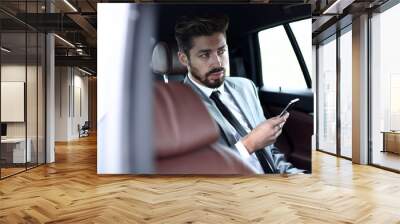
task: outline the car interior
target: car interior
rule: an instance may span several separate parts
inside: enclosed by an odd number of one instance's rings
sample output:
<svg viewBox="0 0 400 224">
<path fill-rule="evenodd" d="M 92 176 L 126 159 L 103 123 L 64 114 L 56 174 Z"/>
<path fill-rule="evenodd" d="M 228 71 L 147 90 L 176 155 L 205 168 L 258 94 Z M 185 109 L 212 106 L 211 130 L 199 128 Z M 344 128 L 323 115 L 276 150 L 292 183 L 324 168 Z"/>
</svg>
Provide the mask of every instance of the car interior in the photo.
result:
<svg viewBox="0 0 400 224">
<path fill-rule="evenodd" d="M 185 77 L 187 71 L 179 62 L 177 58 L 177 48 L 174 36 L 174 26 L 176 21 L 180 16 L 205 12 L 222 13 L 228 16 L 230 20 L 227 36 L 227 41 L 229 49 L 230 69 L 230 76 L 244 77 L 252 80 L 259 89 L 259 96 L 266 118 L 279 115 L 288 102 L 295 98 L 301 99 L 290 112 L 290 116 L 285 125 L 282 133 L 275 144 L 285 155 L 288 161 L 298 168 L 311 172 L 311 138 L 313 131 L 313 93 L 311 89 L 311 83 L 310 72 L 305 65 L 302 54 L 288 23 L 311 18 L 311 9 L 306 5 L 286 5 L 272 4 L 265 8 L 261 5 L 249 4 L 238 6 L 238 4 L 225 4 L 209 6 L 205 5 L 186 5 L 161 4 L 147 7 L 155 7 L 158 15 L 158 23 L 157 33 L 154 39 L 154 45 L 151 65 L 156 82 L 156 92 L 170 90 L 178 87 Z M 283 25 L 297 57 L 307 85 L 307 89 L 299 90 L 276 90 L 265 88 L 262 77 L 269 74 L 262 74 L 261 63 L 260 45 L 258 35 L 260 31 L 278 26 Z M 176 132 L 186 138 L 194 140 L 195 136 L 188 135 L 184 132 Z M 179 97 L 175 97 L 168 100 L 178 101 L 183 100 Z M 181 90 L 182 96 L 187 95 L 186 90 Z M 186 116 L 182 115 L 177 117 L 184 120 Z M 177 89 L 174 94 L 180 94 Z M 179 102 L 173 106 L 180 106 Z M 185 107 L 189 108 L 191 104 Z M 197 124 L 197 121 L 191 121 Z"/>
<path fill-rule="evenodd" d="M 155 85 L 155 101 L 154 106 L 155 110 L 155 134 L 157 141 L 155 141 L 155 152 L 157 159 L 155 164 L 156 168 L 156 173 L 161 174 L 255 174 L 255 172 L 227 147 L 223 145 L 215 143 L 219 136 L 218 128 L 201 101 L 193 91 L 187 86 L 177 83 L 171 83 L 167 84 L 160 82 Z"/>
</svg>

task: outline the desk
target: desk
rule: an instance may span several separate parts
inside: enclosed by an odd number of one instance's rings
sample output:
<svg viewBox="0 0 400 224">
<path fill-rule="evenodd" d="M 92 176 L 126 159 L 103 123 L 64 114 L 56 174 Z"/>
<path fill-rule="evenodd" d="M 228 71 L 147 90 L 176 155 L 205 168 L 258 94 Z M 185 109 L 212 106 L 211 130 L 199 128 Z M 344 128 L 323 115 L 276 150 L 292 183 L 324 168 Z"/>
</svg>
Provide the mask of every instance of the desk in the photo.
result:
<svg viewBox="0 0 400 224">
<path fill-rule="evenodd" d="M 1 139 L 1 153 L 2 159 L 6 159 L 6 163 L 20 163 L 31 162 L 31 146 L 32 142 L 30 138 L 27 138 L 27 146 L 26 155 L 25 152 L 25 138 L 7 138 L 5 139 Z M 27 161 L 24 160 L 27 159 Z"/>
<path fill-rule="evenodd" d="M 382 152 L 390 152 L 400 154 L 400 131 L 385 131 L 380 133 L 383 133 L 383 148 Z"/>
</svg>

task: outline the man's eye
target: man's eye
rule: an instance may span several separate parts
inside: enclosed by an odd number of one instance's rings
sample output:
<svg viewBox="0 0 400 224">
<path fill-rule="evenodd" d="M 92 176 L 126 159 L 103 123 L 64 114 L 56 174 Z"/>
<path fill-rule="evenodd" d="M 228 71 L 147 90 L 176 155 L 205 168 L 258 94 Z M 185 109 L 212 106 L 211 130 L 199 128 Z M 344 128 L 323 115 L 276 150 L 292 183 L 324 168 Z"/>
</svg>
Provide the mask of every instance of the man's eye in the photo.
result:
<svg viewBox="0 0 400 224">
<path fill-rule="evenodd" d="M 200 58 L 208 58 L 209 54 L 202 54 L 201 53 Z"/>
<path fill-rule="evenodd" d="M 220 49 L 222 50 L 218 50 L 218 54 L 221 55 L 225 53 L 225 49 Z"/>
</svg>

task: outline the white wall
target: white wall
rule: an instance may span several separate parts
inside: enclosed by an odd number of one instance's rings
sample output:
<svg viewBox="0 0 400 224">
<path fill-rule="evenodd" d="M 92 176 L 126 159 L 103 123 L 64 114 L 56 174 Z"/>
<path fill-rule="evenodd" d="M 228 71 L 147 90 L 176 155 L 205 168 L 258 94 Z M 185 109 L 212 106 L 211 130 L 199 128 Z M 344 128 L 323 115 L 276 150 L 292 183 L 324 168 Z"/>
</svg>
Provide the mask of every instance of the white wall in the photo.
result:
<svg viewBox="0 0 400 224">
<path fill-rule="evenodd" d="M 55 129 L 55 141 L 67 141 L 79 138 L 78 128 L 78 124 L 83 125 L 88 119 L 88 77 L 75 68 L 69 67 L 56 67 L 55 100 L 55 120 L 56 125 Z"/>
<path fill-rule="evenodd" d="M 78 127 L 77 126 L 78 124 L 83 125 L 85 121 L 88 121 L 88 77 L 86 76 L 81 76 L 82 73 L 77 70 L 75 70 L 74 81 L 75 92 L 74 93 L 75 105 L 74 109 L 75 111 L 75 115 L 73 120 L 72 127 Z M 76 128 L 72 128 L 72 132 L 74 136 L 78 136 L 78 129 Z M 80 98 L 78 98 L 78 95 L 77 90 L 80 90 Z M 78 101 L 78 100 L 80 101 L 80 106 Z M 77 76 L 77 71 L 79 72 Z M 81 112 L 79 110 L 80 108 Z"/>
<path fill-rule="evenodd" d="M 68 91 L 70 81 L 69 80 L 68 71 L 68 67 L 56 67 L 55 70 L 55 141 L 68 141 L 68 124 L 69 110 L 68 112 L 69 105 L 68 101 L 69 101 Z"/>
</svg>

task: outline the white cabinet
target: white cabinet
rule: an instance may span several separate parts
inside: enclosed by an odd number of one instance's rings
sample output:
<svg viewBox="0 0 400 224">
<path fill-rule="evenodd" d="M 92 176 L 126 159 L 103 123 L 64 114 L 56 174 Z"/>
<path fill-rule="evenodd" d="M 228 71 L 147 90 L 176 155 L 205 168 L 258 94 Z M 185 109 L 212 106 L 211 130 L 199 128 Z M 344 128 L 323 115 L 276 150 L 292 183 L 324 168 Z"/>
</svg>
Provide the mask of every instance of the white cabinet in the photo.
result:
<svg viewBox="0 0 400 224">
<path fill-rule="evenodd" d="M 6 139 L 2 139 L 1 141 L 2 147 L 6 147 L 6 149 L 12 151 L 12 163 L 20 163 L 31 162 L 32 160 L 32 155 L 31 150 L 32 146 L 32 142 L 30 138 L 29 137 L 25 143 L 25 138 L 8 138 Z M 25 152 L 25 145 L 27 142 L 27 149 Z M 24 160 L 27 159 L 27 161 Z"/>
</svg>

